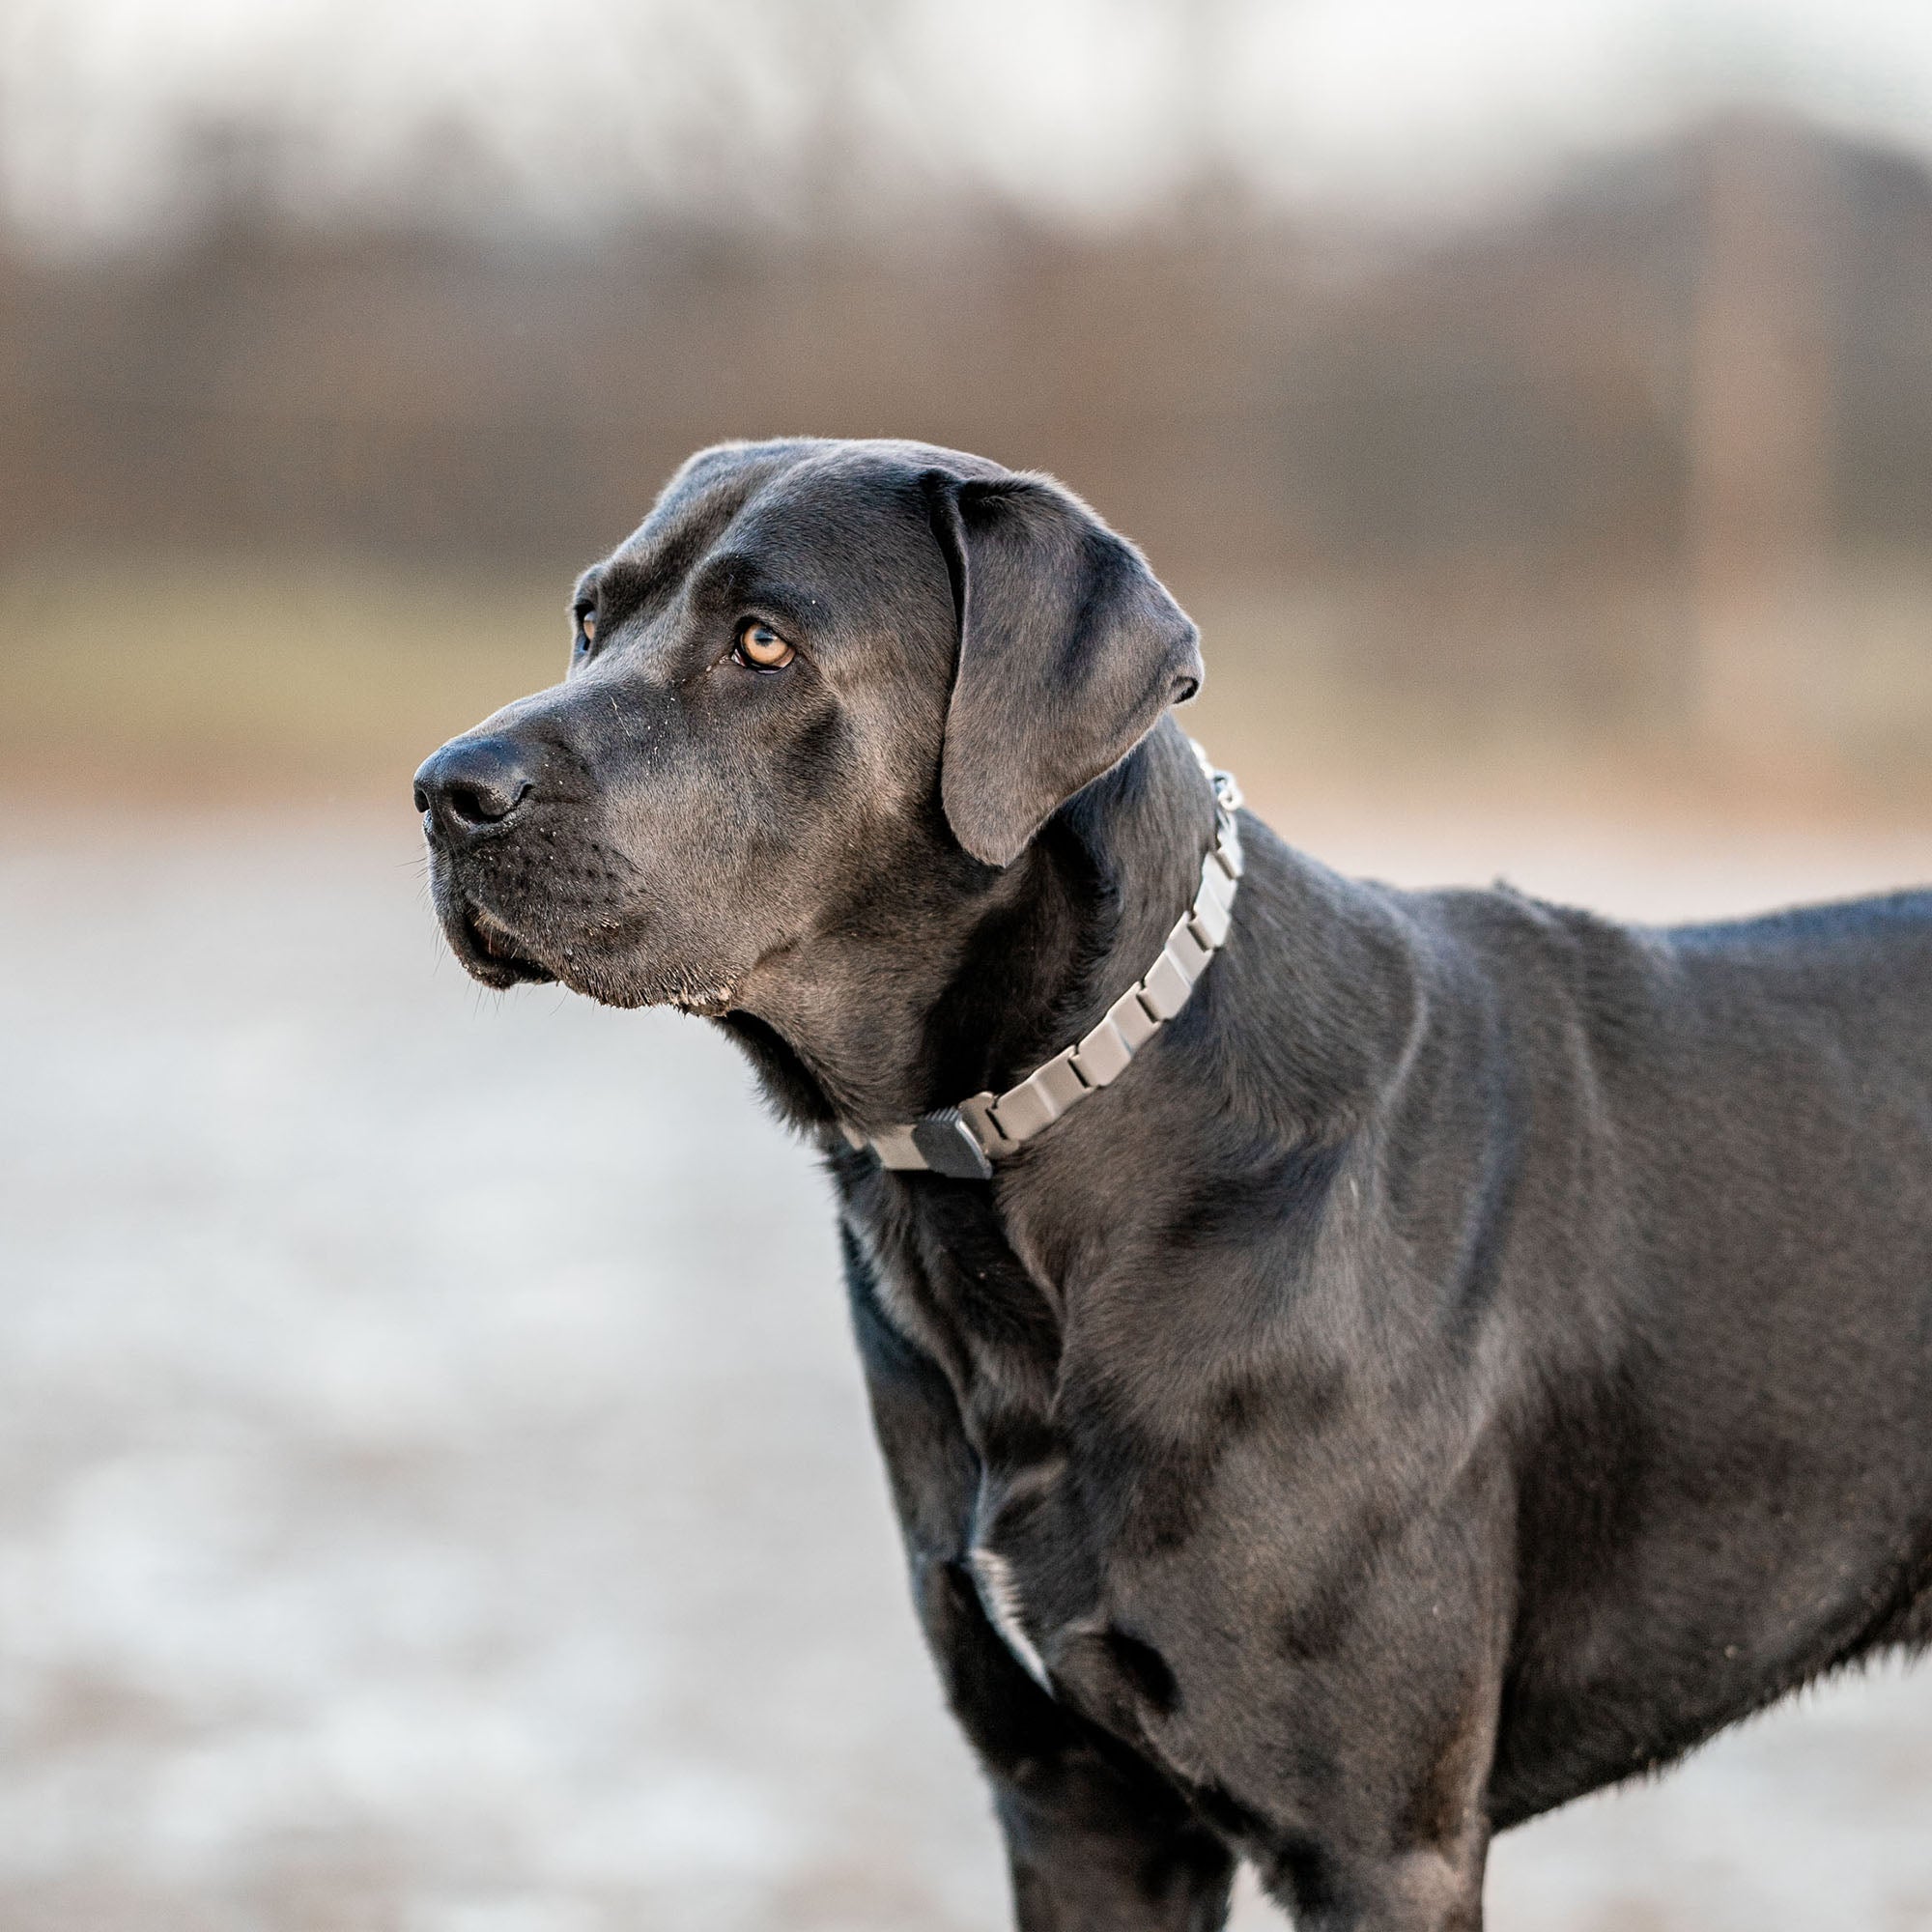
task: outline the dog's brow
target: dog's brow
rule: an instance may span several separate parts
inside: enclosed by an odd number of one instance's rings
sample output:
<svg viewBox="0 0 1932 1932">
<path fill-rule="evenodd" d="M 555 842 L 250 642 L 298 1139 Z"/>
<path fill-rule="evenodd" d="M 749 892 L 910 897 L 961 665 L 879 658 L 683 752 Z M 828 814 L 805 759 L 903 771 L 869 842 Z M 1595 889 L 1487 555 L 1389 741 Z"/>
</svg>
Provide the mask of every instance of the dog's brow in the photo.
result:
<svg viewBox="0 0 1932 1932">
<path fill-rule="evenodd" d="M 672 563 L 660 553 L 647 557 L 619 556 L 611 558 L 601 570 L 597 591 L 609 616 L 613 618 L 658 598 L 679 574 Z"/>
<path fill-rule="evenodd" d="M 725 551 L 711 555 L 693 575 L 689 591 L 694 600 L 743 598 L 751 593 L 760 575 L 759 568 L 753 558 L 740 551 Z"/>
<path fill-rule="evenodd" d="M 757 558 L 741 552 L 724 552 L 708 558 L 692 577 L 689 595 L 694 606 L 729 603 L 752 607 L 793 627 L 804 628 L 815 613 L 823 617 L 823 605 L 771 578 Z"/>
<path fill-rule="evenodd" d="M 613 618 L 662 600 L 691 569 L 700 555 L 711 532 L 706 519 L 687 519 L 664 531 L 647 549 L 620 551 L 596 568 L 597 590 L 609 615 Z"/>
</svg>

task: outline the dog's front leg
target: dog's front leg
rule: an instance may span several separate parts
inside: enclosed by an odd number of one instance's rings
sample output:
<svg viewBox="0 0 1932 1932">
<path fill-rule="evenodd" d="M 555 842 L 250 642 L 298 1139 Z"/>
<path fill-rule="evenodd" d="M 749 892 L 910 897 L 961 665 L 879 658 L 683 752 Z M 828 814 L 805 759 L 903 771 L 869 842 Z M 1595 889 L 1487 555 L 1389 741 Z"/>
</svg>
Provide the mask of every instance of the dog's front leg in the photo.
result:
<svg viewBox="0 0 1932 1932">
<path fill-rule="evenodd" d="M 1009 1847 L 1018 1932 L 1214 1932 L 1224 1924 L 1235 1861 L 1225 1843 L 1199 1820 L 1176 1789 L 1144 1760 L 1041 1690 L 1020 1666 L 987 1620 L 970 1576 L 957 1561 L 925 1565 L 916 1577 L 920 1611 L 953 1711 L 988 1773 Z"/>
<path fill-rule="evenodd" d="M 847 1250 L 854 1321 L 877 1433 L 907 1548 L 920 1617 L 951 1706 L 989 1776 L 1009 1847 L 1019 1932 L 1213 1932 L 1224 1923 L 1235 1861 L 1227 1847 L 1152 1767 L 1038 1686 L 990 1623 L 960 1546 L 980 1474 L 950 1384 L 933 1360 L 886 1321 L 877 1304 L 871 1274 L 855 1246 Z"/>
<path fill-rule="evenodd" d="M 1446 1854 L 1434 1849 L 1413 1850 L 1362 1861 L 1332 1861 L 1312 1841 L 1298 1842 L 1287 1858 L 1268 1860 L 1267 1890 L 1290 1908 L 1297 1932 L 1481 1932 L 1483 1921 L 1482 1888 L 1487 1842 Z"/>
<path fill-rule="evenodd" d="M 1266 1659 L 1257 1653 L 1232 1682 L 1253 1722 L 1244 1749 L 1233 1748 L 1243 1730 L 1230 1700 L 1216 1733 L 1230 1746 L 1228 1815 L 1208 1811 L 1253 1859 L 1264 1885 L 1291 1913 L 1298 1932 L 1481 1932 L 1483 1881 L 1492 1828 L 1489 1799 L 1509 1639 L 1511 1492 L 1507 1470 L 1492 1457 L 1477 1456 L 1437 1508 L 1419 1512 L 1348 1592 L 1348 1609 L 1324 1645 L 1319 1635 L 1334 1601 L 1307 1598 L 1274 1634 L 1288 1636 L 1296 1655 L 1283 1659 L 1268 1695 Z"/>
</svg>

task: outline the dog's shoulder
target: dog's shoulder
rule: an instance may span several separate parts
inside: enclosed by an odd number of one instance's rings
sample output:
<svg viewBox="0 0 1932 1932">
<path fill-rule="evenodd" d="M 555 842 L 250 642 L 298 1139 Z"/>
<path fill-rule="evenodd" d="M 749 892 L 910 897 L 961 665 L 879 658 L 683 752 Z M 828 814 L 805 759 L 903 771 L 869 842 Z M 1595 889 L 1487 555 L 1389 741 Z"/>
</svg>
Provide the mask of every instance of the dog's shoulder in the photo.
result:
<svg viewBox="0 0 1932 1932">
<path fill-rule="evenodd" d="M 1525 1014 L 1535 1008 L 1553 1008 L 1621 1025 L 1670 1003 L 1681 968 L 1669 933 L 1532 895 L 1500 877 L 1490 886 L 1442 888 L 1400 895 L 1423 949 L 1453 979 L 1475 989 L 1482 1001 Z"/>
</svg>

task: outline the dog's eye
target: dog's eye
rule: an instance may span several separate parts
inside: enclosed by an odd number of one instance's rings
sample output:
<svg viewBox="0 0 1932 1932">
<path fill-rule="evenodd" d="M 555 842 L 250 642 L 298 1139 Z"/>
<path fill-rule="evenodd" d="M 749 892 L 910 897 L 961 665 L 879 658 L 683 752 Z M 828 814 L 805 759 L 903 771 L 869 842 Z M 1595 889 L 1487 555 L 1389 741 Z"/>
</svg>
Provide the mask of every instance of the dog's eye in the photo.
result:
<svg viewBox="0 0 1932 1932">
<path fill-rule="evenodd" d="M 593 607 L 585 606 L 577 608 L 575 614 L 579 636 L 576 641 L 579 648 L 586 649 L 594 645 L 597 630 L 596 614 Z"/>
<path fill-rule="evenodd" d="M 743 625 L 738 634 L 733 655 L 742 663 L 760 670 L 776 670 L 789 664 L 795 655 L 794 647 L 764 623 L 753 619 Z"/>
</svg>

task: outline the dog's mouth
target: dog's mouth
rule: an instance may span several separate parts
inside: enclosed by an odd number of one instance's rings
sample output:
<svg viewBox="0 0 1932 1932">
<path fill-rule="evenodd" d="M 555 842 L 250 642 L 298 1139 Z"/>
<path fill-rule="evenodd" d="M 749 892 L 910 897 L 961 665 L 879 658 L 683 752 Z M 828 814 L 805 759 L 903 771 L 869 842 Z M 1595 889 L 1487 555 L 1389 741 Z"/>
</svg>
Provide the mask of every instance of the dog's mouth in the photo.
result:
<svg viewBox="0 0 1932 1932">
<path fill-rule="evenodd" d="M 719 1018 L 733 1009 L 744 971 L 653 960 L 633 943 L 635 936 L 621 918 L 608 917 L 557 933 L 554 914 L 538 911 L 534 922 L 544 937 L 538 940 L 485 903 L 440 866 L 435 876 L 435 899 L 445 940 L 469 977 L 497 991 L 521 984 L 559 983 L 600 1003 L 624 1009 L 667 1005 L 701 1017 Z"/>
<path fill-rule="evenodd" d="M 520 949 L 515 933 L 486 910 L 466 899 L 449 934 L 468 970 L 486 982 L 500 987 L 516 983 L 541 983 L 553 981 L 554 974 Z"/>
</svg>

